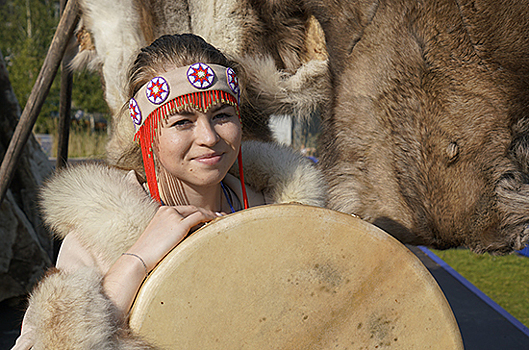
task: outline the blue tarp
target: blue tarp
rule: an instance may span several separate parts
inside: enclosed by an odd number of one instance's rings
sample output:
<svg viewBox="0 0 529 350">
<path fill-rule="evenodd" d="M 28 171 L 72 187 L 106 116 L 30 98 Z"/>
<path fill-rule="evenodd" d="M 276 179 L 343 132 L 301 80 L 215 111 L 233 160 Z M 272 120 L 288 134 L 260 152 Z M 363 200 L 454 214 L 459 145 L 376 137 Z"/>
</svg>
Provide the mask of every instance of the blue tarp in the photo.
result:
<svg viewBox="0 0 529 350">
<path fill-rule="evenodd" d="M 527 246 L 523 249 L 519 251 L 518 250 L 518 254 L 523 255 L 527 257 L 529 257 L 529 245 Z"/>
</svg>

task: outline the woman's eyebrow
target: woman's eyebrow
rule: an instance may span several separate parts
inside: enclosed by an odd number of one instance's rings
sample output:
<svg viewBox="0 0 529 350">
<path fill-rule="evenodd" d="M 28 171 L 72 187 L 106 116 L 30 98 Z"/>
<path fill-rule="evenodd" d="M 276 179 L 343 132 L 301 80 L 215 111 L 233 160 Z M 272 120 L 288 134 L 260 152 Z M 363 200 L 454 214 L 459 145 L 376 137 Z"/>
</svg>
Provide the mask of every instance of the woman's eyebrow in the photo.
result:
<svg viewBox="0 0 529 350">
<path fill-rule="evenodd" d="M 178 115 L 182 115 L 186 116 L 190 115 L 194 115 L 194 112 L 190 110 L 184 109 L 176 113 Z"/>
<path fill-rule="evenodd" d="M 226 108 L 231 107 L 230 105 L 226 104 L 221 104 L 211 108 L 211 112 L 216 112 L 222 109 Z"/>
</svg>

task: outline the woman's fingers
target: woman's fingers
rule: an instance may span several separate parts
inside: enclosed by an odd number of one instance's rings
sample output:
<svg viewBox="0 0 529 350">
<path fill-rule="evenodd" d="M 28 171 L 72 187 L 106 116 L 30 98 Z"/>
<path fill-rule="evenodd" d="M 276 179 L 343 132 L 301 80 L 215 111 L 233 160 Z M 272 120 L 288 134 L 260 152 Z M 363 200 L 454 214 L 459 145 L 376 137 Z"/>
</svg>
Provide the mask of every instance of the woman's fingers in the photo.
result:
<svg viewBox="0 0 529 350">
<path fill-rule="evenodd" d="M 189 215 L 183 219 L 182 220 L 182 224 L 187 225 L 185 226 L 190 228 L 189 229 L 194 231 L 194 230 L 198 228 L 197 225 L 199 225 L 203 223 L 206 223 L 218 217 L 215 214 L 211 213 L 204 213 L 200 211 L 198 211 Z"/>
<path fill-rule="evenodd" d="M 216 217 L 215 213 L 209 210 L 202 208 L 201 208 L 194 206 L 189 205 L 187 206 L 173 206 L 169 208 L 172 208 L 178 213 L 184 217 L 186 217 L 196 212 L 201 212 L 209 216 Z"/>
</svg>

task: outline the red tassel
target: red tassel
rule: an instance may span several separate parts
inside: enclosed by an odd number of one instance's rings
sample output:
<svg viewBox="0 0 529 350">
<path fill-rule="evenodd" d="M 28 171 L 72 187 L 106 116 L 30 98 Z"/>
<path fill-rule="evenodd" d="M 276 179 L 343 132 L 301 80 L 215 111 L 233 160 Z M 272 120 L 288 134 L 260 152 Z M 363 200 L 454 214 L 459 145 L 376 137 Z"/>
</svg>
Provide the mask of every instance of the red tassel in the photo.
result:
<svg viewBox="0 0 529 350">
<path fill-rule="evenodd" d="M 238 159 L 238 163 L 240 179 L 242 191 L 243 199 L 244 209 L 248 209 L 249 207 L 248 199 L 244 181 L 243 167 L 242 162 L 242 149 L 240 146 L 239 150 Z"/>
</svg>

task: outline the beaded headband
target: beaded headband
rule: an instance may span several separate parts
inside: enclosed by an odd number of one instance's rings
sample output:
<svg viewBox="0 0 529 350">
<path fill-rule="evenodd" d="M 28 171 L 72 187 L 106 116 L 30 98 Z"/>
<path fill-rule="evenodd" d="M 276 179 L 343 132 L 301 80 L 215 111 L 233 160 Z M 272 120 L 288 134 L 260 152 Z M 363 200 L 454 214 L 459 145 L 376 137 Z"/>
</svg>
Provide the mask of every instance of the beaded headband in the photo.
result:
<svg viewBox="0 0 529 350">
<path fill-rule="evenodd" d="M 134 140 L 140 142 L 145 170 L 150 193 L 153 198 L 161 202 L 157 183 L 153 152 L 152 148 L 160 123 L 171 115 L 177 113 L 186 108 L 191 108 L 206 113 L 210 107 L 220 103 L 233 106 L 240 119 L 239 105 L 240 93 L 238 78 L 232 68 L 214 64 L 206 64 L 198 62 L 191 65 L 174 69 L 152 79 L 139 90 L 129 102 L 130 115 L 136 129 Z M 238 159 L 241 184 L 243 192 L 244 207 L 248 208 L 248 203 L 242 169 L 242 159 L 240 149 Z"/>
<path fill-rule="evenodd" d="M 220 102 L 230 104 L 238 108 L 240 93 L 238 79 L 233 69 L 214 64 L 195 63 L 191 65 L 174 69 L 152 79 L 139 90 L 129 103 L 131 117 L 138 131 L 150 114 L 160 108 L 170 108 L 169 102 L 180 102 L 175 108 L 191 107 L 205 113 L 210 106 Z M 179 110 L 164 111 L 165 117 Z M 211 92 L 207 95 L 196 96 L 198 92 Z M 234 101 L 220 92 L 230 94 L 236 100 Z M 179 101 L 174 101 L 177 97 L 187 97 Z"/>
</svg>

